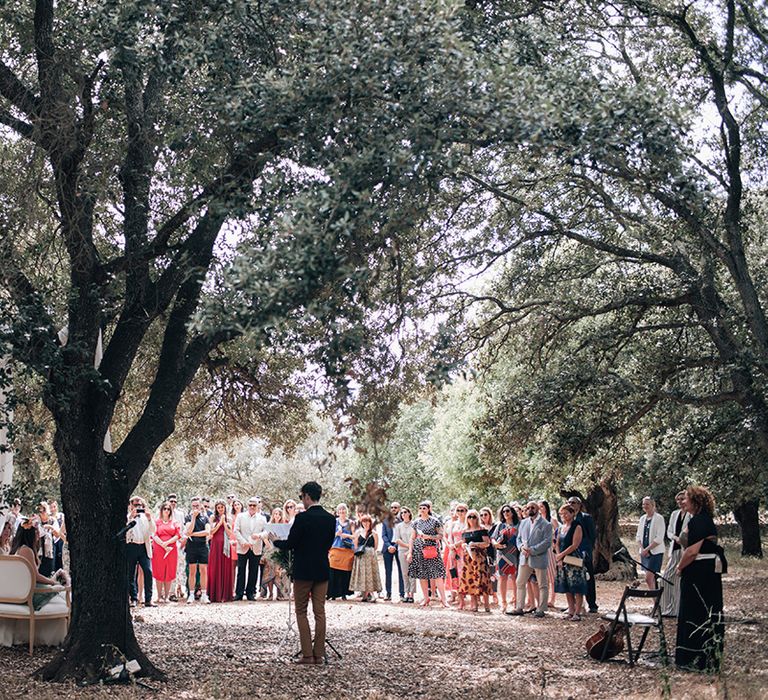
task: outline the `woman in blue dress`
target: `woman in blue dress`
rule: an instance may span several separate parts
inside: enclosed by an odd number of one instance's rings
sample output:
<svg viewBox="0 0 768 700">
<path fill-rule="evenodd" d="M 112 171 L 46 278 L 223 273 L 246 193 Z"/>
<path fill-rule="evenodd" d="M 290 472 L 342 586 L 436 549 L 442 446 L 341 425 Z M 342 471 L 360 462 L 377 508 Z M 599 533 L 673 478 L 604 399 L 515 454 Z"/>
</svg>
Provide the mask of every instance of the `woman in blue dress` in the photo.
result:
<svg viewBox="0 0 768 700">
<path fill-rule="evenodd" d="M 350 591 L 350 581 L 354 558 L 353 529 L 353 523 L 348 517 L 348 509 L 345 503 L 340 503 L 336 509 L 337 516 L 336 525 L 336 535 L 329 553 L 329 562 L 330 566 L 327 598 L 334 600 L 339 597 L 345 600 Z"/>
<path fill-rule="evenodd" d="M 559 529 L 556 545 L 556 560 L 557 566 L 555 586 L 555 591 L 566 595 L 568 607 L 564 617 L 575 622 L 582 620 L 579 613 L 587 587 L 583 559 L 579 550 L 582 539 L 582 529 L 580 524 L 574 522 L 575 512 L 572 506 L 565 503 L 558 512 L 563 522 Z M 582 561 L 581 566 L 576 561 Z"/>
</svg>

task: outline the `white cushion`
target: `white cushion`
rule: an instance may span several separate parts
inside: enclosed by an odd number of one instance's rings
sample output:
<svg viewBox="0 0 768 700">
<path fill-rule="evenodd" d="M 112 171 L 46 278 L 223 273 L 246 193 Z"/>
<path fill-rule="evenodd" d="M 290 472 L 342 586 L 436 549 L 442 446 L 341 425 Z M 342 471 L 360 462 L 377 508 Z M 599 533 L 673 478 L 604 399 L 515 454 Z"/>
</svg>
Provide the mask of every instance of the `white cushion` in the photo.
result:
<svg viewBox="0 0 768 700">
<path fill-rule="evenodd" d="M 627 621 L 630 625 L 651 626 L 658 626 L 658 621 L 656 618 L 646 615 L 640 613 L 628 612 L 627 617 Z M 614 613 L 613 615 L 603 615 L 602 618 L 612 622 L 616 617 Z M 624 621 L 624 617 L 622 613 L 618 617 L 618 621 L 623 624 Z"/>
<path fill-rule="evenodd" d="M 0 603 L 0 617 L 4 614 L 24 615 L 29 616 L 29 609 L 27 605 L 14 604 L 4 603 Z"/>
<path fill-rule="evenodd" d="M 35 618 L 62 614 L 67 614 L 69 611 L 64 595 L 60 593 L 49 601 L 39 610 L 35 612 Z M 30 615 L 29 607 L 24 604 L 16 604 L 0 603 L 0 618 L 5 614 L 22 615 L 26 617 Z"/>
</svg>

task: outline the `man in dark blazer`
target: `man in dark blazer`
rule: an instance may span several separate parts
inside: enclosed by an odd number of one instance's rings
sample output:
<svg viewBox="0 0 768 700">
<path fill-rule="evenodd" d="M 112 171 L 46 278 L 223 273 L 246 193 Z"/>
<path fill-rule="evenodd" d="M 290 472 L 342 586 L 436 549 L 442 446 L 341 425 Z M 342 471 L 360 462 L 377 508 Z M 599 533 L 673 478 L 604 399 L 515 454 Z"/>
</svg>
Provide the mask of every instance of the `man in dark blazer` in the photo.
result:
<svg viewBox="0 0 768 700">
<path fill-rule="evenodd" d="M 322 487 L 312 480 L 301 487 L 300 498 L 306 510 L 297 514 L 287 540 L 279 540 L 274 543 L 276 547 L 294 551 L 293 568 L 294 590 L 297 624 L 299 631 L 302 657 L 297 661 L 301 664 L 322 664 L 325 657 L 325 635 L 326 629 L 325 606 L 329 575 L 328 552 L 335 538 L 336 518 L 318 504 L 322 494 Z M 310 595 L 315 619 L 315 635 L 313 644 L 307 613 Z"/>
</svg>

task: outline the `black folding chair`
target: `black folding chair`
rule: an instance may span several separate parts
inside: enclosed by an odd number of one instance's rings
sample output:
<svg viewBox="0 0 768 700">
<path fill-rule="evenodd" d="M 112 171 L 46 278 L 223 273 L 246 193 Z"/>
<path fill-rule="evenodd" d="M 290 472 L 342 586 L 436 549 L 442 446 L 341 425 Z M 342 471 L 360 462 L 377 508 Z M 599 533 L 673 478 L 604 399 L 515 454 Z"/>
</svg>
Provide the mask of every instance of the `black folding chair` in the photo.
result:
<svg viewBox="0 0 768 700">
<path fill-rule="evenodd" d="M 612 638 L 618 624 L 624 624 L 627 651 L 629 659 L 629 665 L 633 667 L 642 652 L 650 629 L 655 628 L 659 634 L 659 654 L 665 667 L 667 663 L 667 649 L 660 604 L 661 600 L 662 589 L 649 590 L 626 587 L 623 596 L 615 613 L 603 615 L 602 619 L 611 622 L 608 639 Z M 627 611 L 627 601 L 634 598 L 654 601 L 652 612 L 648 615 Z M 638 648 L 633 652 L 631 636 L 631 629 L 633 627 L 643 627 L 643 631 Z M 605 656 L 609 646 L 607 643 L 603 650 L 601 661 L 605 660 Z"/>
</svg>

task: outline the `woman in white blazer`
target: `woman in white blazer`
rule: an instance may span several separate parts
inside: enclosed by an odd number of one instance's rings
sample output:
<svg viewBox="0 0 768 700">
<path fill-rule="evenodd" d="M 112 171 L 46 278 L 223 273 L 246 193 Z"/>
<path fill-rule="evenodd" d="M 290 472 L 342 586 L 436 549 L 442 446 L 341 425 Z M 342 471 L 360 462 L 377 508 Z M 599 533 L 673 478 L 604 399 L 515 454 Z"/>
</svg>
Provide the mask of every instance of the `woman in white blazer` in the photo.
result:
<svg viewBox="0 0 768 700">
<path fill-rule="evenodd" d="M 642 506 L 644 513 L 639 522 L 636 538 L 639 548 L 640 560 L 646 572 L 646 582 L 649 589 L 656 589 L 655 574 L 660 573 L 665 547 L 664 543 L 665 531 L 665 520 L 655 509 L 655 501 L 647 495 L 642 502 Z"/>
</svg>

